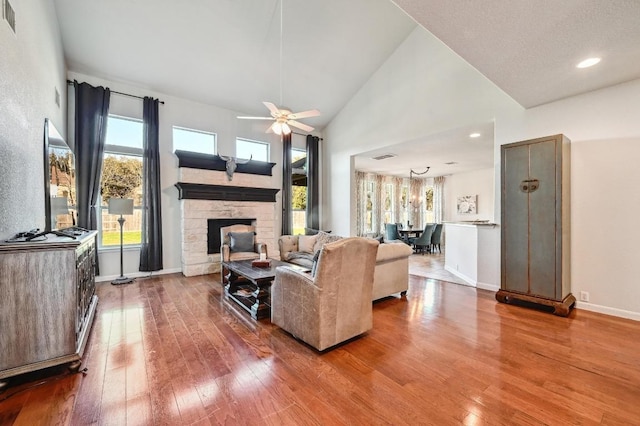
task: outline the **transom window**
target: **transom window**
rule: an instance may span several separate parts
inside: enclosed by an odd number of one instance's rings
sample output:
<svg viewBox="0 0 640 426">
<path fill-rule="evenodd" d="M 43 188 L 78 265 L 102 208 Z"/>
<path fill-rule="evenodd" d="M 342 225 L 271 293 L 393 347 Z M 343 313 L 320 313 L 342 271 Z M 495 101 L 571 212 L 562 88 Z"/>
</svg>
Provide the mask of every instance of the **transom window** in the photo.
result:
<svg viewBox="0 0 640 426">
<path fill-rule="evenodd" d="M 213 155 L 217 153 L 217 135 L 214 133 L 191 129 L 175 126 L 173 126 L 173 151 L 180 150 L 200 153 Z"/>
<path fill-rule="evenodd" d="M 236 158 L 247 159 L 251 158 L 252 160 L 268 162 L 269 161 L 270 147 L 269 143 L 247 139 L 241 138 L 236 138 Z"/>
</svg>

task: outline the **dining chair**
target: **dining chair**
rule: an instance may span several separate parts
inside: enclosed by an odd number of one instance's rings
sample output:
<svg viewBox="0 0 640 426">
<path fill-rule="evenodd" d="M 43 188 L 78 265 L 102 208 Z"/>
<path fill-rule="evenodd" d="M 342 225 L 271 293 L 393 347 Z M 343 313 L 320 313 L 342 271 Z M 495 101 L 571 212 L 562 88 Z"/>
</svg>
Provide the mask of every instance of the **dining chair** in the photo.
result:
<svg viewBox="0 0 640 426">
<path fill-rule="evenodd" d="M 385 233 L 384 238 L 385 242 L 396 240 L 401 240 L 402 242 L 402 238 L 399 233 L 398 230 L 397 224 L 393 223 L 388 223 L 386 224 L 385 225 Z"/>
<path fill-rule="evenodd" d="M 431 252 L 435 252 L 436 246 L 438 250 L 441 254 L 441 241 L 443 225 L 441 224 L 436 224 L 431 237 Z"/>
<path fill-rule="evenodd" d="M 414 250 L 415 251 L 421 250 L 420 251 L 422 255 L 426 246 L 428 251 L 431 244 L 431 239 L 432 235 L 435 225 L 433 224 L 427 224 L 422 234 L 417 238 L 413 240 Z"/>
</svg>

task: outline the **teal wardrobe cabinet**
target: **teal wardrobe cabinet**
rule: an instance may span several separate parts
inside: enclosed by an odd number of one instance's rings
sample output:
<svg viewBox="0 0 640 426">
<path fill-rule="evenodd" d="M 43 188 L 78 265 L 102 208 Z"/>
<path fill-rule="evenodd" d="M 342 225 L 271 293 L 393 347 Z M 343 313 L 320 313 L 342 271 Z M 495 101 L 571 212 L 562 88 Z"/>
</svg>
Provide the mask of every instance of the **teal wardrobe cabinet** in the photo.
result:
<svg viewBox="0 0 640 426">
<path fill-rule="evenodd" d="M 563 134 L 501 145 L 501 289 L 495 294 L 498 302 L 529 305 L 534 304 L 552 310 L 555 315 L 567 316 L 575 303 L 575 298 L 570 292 L 570 141 Z"/>
</svg>

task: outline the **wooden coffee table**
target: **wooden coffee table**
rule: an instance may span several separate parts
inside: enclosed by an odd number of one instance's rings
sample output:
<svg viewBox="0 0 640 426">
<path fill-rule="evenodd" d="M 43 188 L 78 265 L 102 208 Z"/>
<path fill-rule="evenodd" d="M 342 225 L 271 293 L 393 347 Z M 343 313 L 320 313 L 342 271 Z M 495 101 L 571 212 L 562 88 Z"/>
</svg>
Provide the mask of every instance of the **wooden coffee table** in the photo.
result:
<svg viewBox="0 0 640 426">
<path fill-rule="evenodd" d="M 286 266 L 309 272 L 310 269 L 278 260 L 270 259 L 271 264 L 268 268 L 252 267 L 252 260 L 244 260 L 238 261 L 222 262 L 222 267 L 228 269 L 230 273 L 227 284 L 224 286 L 225 295 L 244 309 L 256 320 L 266 317 L 270 317 L 271 310 L 270 299 L 270 287 L 275 276 L 277 266 Z"/>
</svg>

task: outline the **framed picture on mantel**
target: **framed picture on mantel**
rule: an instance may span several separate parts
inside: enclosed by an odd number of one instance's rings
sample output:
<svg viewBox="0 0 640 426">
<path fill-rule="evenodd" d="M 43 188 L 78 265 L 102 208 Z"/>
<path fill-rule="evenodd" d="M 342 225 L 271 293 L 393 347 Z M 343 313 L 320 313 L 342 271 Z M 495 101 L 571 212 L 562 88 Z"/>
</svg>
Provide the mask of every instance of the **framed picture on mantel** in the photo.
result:
<svg viewBox="0 0 640 426">
<path fill-rule="evenodd" d="M 457 199 L 457 214 L 477 214 L 477 195 L 469 195 L 467 196 L 459 196 Z"/>
</svg>

